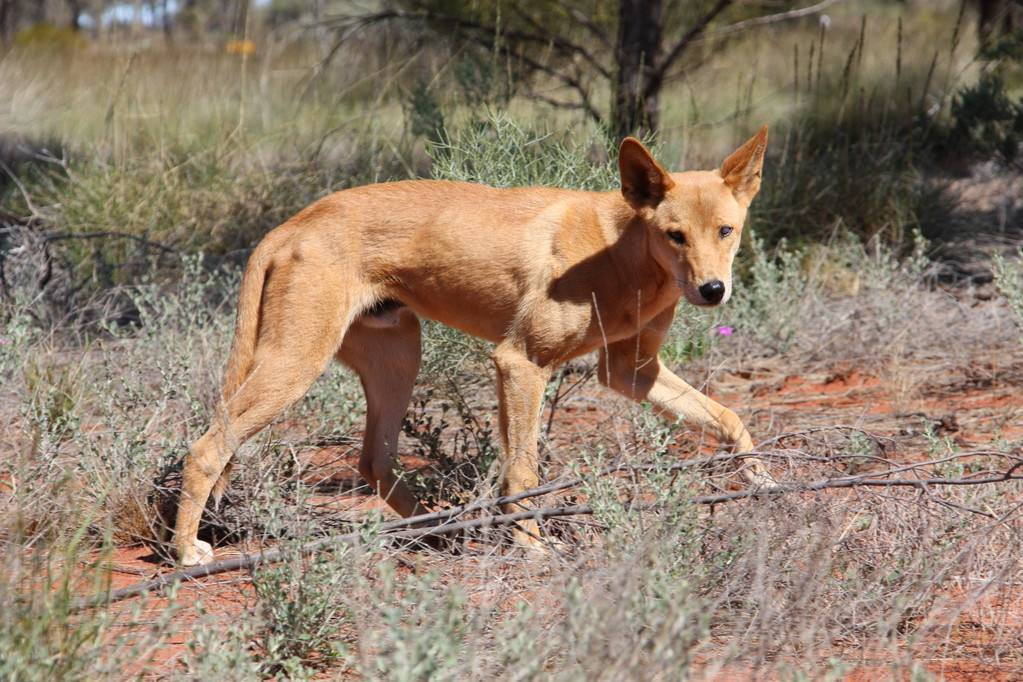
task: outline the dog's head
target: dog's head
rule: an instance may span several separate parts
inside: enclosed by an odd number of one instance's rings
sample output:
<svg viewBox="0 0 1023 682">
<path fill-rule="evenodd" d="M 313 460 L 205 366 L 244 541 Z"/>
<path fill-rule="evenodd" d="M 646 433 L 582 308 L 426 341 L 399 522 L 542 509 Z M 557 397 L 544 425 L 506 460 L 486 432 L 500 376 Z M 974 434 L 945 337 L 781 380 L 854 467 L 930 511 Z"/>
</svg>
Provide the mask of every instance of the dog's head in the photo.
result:
<svg viewBox="0 0 1023 682">
<path fill-rule="evenodd" d="M 623 195 L 626 201 L 648 225 L 651 255 L 664 270 L 672 275 L 683 296 L 693 305 L 710 306 L 727 301 L 732 291 L 732 263 L 738 247 L 748 207 L 760 188 L 762 169 L 767 140 L 767 126 L 729 156 L 718 170 L 668 173 L 638 140 L 626 137 L 620 148 L 619 163 Z"/>
</svg>

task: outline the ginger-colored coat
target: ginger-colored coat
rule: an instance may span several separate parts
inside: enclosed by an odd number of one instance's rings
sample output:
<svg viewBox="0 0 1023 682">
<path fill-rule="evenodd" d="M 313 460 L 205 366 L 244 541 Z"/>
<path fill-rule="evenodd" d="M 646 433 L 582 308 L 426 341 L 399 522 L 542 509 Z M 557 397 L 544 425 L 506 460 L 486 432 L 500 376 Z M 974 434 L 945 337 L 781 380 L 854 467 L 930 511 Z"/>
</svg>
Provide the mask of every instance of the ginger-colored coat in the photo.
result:
<svg viewBox="0 0 1023 682">
<path fill-rule="evenodd" d="M 305 393 L 333 356 L 357 372 L 367 395 L 367 419 L 360 471 L 398 513 L 408 517 L 425 511 L 394 471 L 397 439 L 420 363 L 419 316 L 433 319 L 495 343 L 505 493 L 512 494 L 536 485 L 538 424 L 543 391 L 553 368 L 573 357 L 599 350 L 599 381 L 634 399 L 650 401 L 664 416 L 685 421 L 746 452 L 754 445 L 737 415 L 701 394 L 660 364 L 657 354 L 681 297 L 696 305 L 717 305 L 731 296 L 731 267 L 748 207 L 759 188 L 767 134 L 766 126 L 715 170 L 668 174 L 636 139 L 626 138 L 620 149 L 621 192 L 596 193 L 548 188 L 499 189 L 459 182 L 413 181 L 379 184 L 342 191 L 321 199 L 266 235 L 251 256 L 241 286 L 235 336 L 223 387 L 223 402 L 209 430 L 193 445 L 186 460 L 175 542 L 181 563 L 188 565 L 213 560 L 210 546 L 196 538 L 199 518 L 211 492 L 218 496 L 226 484 L 231 456 L 240 443 L 260 430 Z M 517 530 L 520 542 L 536 543 L 535 523 Z M 753 480 L 770 480 L 760 464 L 751 467 Z"/>
</svg>

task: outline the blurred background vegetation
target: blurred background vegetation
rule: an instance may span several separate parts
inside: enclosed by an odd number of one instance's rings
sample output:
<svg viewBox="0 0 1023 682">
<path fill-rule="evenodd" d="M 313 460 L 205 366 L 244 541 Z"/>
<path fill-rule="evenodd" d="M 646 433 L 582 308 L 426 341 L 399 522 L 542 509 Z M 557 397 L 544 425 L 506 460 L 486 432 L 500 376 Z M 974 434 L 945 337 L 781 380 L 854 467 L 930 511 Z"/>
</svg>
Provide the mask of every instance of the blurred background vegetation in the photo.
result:
<svg viewBox="0 0 1023 682">
<path fill-rule="evenodd" d="M 615 189 L 614 173 L 605 173 L 623 134 L 646 135 L 672 169 L 710 168 L 763 122 L 773 127 L 764 191 L 750 220 L 763 245 L 836 243 L 850 236 L 909 253 L 916 231 L 929 239 L 946 277 L 988 281 L 990 252 L 1010 249 L 1020 241 L 1023 13 L 1019 0 L 591 0 L 574 3 L 514 0 L 133 0 L 0 0 L 0 286 L 11 297 L 4 273 L 11 260 L 30 249 L 43 254 L 36 289 L 59 317 L 99 291 L 156 278 L 180 266 L 182 254 L 204 252 L 210 265 L 241 261 L 262 234 L 320 195 L 357 184 L 414 177 L 453 177 L 502 184 L 572 184 L 593 189 Z M 515 168 L 484 168 L 503 159 Z M 504 150 L 511 139 L 529 149 Z"/>
</svg>

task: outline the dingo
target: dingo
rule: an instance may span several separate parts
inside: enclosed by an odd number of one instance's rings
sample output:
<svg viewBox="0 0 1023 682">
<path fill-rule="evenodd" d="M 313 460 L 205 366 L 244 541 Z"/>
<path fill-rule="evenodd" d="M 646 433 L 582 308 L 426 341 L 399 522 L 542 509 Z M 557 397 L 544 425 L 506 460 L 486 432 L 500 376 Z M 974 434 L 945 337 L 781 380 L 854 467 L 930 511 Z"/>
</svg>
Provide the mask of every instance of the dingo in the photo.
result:
<svg viewBox="0 0 1023 682">
<path fill-rule="evenodd" d="M 216 419 L 187 455 L 175 532 L 178 557 L 184 566 L 212 561 L 212 546 L 196 538 L 200 517 L 210 493 L 219 498 L 227 484 L 233 451 L 305 394 L 333 356 L 360 376 L 368 407 L 359 471 L 364 478 L 403 517 L 426 512 L 395 470 L 397 439 L 420 365 L 420 315 L 494 342 L 505 494 L 513 494 L 537 485 L 538 423 L 544 389 L 554 367 L 572 358 L 597 350 L 599 382 L 633 399 L 649 401 L 663 415 L 702 429 L 740 451 L 752 451 L 752 438 L 738 417 L 677 377 L 659 362 L 657 354 L 681 297 L 700 307 L 727 302 L 732 290 L 731 268 L 748 208 L 759 189 L 767 135 L 766 126 L 713 171 L 669 173 L 632 137 L 620 146 L 621 192 L 598 193 L 547 188 L 500 189 L 460 182 L 407 181 L 352 188 L 321 199 L 266 235 L 251 255 L 241 284 L 235 333 Z M 537 543 L 537 524 L 524 522 L 515 532 L 517 542 Z M 745 472 L 754 483 L 771 479 L 756 460 Z"/>
</svg>

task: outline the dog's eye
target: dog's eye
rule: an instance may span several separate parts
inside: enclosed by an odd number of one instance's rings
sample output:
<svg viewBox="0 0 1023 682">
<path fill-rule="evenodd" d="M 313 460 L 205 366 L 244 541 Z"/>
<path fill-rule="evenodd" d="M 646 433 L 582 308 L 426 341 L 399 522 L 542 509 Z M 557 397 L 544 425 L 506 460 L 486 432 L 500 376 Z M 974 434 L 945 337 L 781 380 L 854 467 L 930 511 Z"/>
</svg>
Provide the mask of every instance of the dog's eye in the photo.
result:
<svg viewBox="0 0 1023 682">
<path fill-rule="evenodd" d="M 671 240 L 680 245 L 685 245 L 685 238 L 684 234 L 680 231 L 676 230 L 667 231 L 667 235 Z"/>
<path fill-rule="evenodd" d="M 719 228 L 719 233 L 721 238 L 725 238 L 729 236 L 733 231 L 733 227 L 726 225 Z"/>
</svg>

